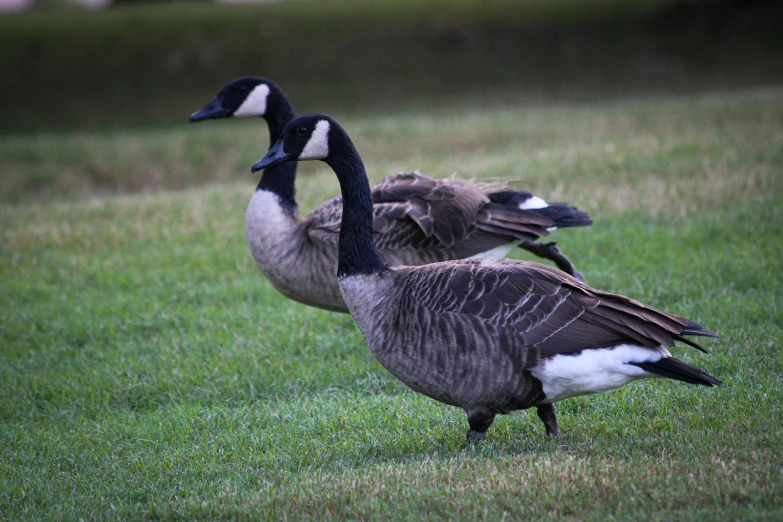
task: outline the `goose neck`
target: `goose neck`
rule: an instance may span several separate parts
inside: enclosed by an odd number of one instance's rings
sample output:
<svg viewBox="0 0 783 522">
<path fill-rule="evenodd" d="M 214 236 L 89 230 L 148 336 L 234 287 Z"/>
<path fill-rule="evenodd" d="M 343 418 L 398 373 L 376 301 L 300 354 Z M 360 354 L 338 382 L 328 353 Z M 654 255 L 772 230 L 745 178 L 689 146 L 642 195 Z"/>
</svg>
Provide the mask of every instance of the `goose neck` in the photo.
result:
<svg viewBox="0 0 783 522">
<path fill-rule="evenodd" d="M 358 153 L 348 137 L 344 134 L 335 139 L 330 139 L 330 157 L 325 160 L 333 169 L 339 179 L 343 201 L 343 209 L 339 240 L 338 278 L 362 274 L 375 274 L 388 269 L 374 245 L 372 236 L 373 206 L 369 183 L 363 163 Z"/>
<path fill-rule="evenodd" d="M 296 212 L 298 207 L 295 196 L 295 186 L 297 162 L 285 162 L 265 169 L 255 190 L 264 190 L 274 193 L 280 198 L 283 208 L 292 214 Z M 276 143 L 282 133 L 285 126 L 294 116 L 292 107 L 287 103 L 279 103 L 277 110 L 270 114 L 264 116 L 267 123 L 270 139 L 270 144 Z"/>
<path fill-rule="evenodd" d="M 283 95 L 274 104 L 274 110 L 266 112 L 263 117 L 266 121 L 270 136 L 270 146 L 276 142 L 281 135 L 284 128 L 295 116 L 292 106 Z"/>
<path fill-rule="evenodd" d="M 257 186 L 256 191 L 262 190 L 271 192 L 277 195 L 280 199 L 282 207 L 287 211 L 292 214 L 296 213 L 298 207 L 295 196 L 296 162 L 287 162 L 271 166 L 265 169 Z"/>
</svg>

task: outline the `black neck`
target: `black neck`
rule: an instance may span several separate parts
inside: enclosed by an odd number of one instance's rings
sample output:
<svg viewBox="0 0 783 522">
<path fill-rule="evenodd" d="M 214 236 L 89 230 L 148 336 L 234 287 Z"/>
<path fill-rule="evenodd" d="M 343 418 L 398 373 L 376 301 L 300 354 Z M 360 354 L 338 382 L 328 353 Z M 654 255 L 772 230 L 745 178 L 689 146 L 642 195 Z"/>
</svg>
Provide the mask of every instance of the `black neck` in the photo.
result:
<svg viewBox="0 0 783 522">
<path fill-rule="evenodd" d="M 349 138 L 339 127 L 333 123 L 329 142 L 330 154 L 326 160 L 337 176 L 340 184 L 343 201 L 343 208 L 339 242 L 338 277 L 362 274 L 375 274 L 388 269 L 374 245 L 372 237 L 373 207 L 369 183 L 362 160 Z"/>
<path fill-rule="evenodd" d="M 295 197 L 295 185 L 297 162 L 292 161 L 274 165 L 264 170 L 256 190 L 264 190 L 274 193 L 280 198 L 284 208 L 294 214 L 298 208 Z M 286 124 L 295 117 L 290 104 L 277 103 L 277 109 L 274 113 L 265 115 L 270 136 L 270 146 L 277 142 Z"/>
</svg>

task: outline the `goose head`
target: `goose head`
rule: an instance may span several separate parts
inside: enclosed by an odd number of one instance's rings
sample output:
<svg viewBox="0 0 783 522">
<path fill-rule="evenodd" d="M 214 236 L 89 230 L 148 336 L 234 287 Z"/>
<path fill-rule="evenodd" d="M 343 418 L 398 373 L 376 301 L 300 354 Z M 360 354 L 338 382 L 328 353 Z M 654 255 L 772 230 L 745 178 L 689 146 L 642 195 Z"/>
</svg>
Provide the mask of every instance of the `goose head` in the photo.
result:
<svg viewBox="0 0 783 522">
<path fill-rule="evenodd" d="M 274 117 L 280 112 L 284 112 L 287 117 L 286 121 L 293 116 L 293 112 L 287 99 L 278 86 L 265 78 L 250 76 L 235 79 L 229 83 L 204 108 L 190 115 L 189 122 L 197 122 L 212 119 L 224 118 L 261 117 L 267 118 Z"/>
<path fill-rule="evenodd" d="M 340 133 L 338 124 L 332 119 L 321 114 L 309 114 L 295 119 L 288 123 L 275 143 L 269 150 L 265 156 L 251 167 L 251 171 L 254 173 L 273 165 L 289 161 L 320 160 L 329 163 L 330 155 L 330 148 L 334 147 Z"/>
</svg>

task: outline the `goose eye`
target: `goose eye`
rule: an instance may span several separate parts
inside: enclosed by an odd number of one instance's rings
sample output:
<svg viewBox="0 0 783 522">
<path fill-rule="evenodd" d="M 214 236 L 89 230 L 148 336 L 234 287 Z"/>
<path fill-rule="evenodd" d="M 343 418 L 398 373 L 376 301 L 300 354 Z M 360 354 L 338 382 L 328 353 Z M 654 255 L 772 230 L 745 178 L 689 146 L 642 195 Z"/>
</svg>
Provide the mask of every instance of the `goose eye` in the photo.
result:
<svg viewBox="0 0 783 522">
<path fill-rule="evenodd" d="M 296 129 L 296 133 L 299 135 L 305 135 L 307 132 L 307 128 L 303 126 Z"/>
</svg>

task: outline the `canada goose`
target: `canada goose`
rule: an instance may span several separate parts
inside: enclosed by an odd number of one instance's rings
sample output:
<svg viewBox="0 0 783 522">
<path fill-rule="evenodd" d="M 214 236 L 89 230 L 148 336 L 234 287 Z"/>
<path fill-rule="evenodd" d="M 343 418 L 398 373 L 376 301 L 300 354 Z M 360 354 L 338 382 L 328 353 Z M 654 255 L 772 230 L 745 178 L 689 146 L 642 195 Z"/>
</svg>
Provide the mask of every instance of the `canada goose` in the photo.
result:
<svg viewBox="0 0 783 522">
<path fill-rule="evenodd" d="M 720 385 L 721 381 L 671 356 L 667 349 L 677 340 L 706 351 L 685 335 L 718 337 L 689 319 L 660 311 L 624 296 L 594 289 L 559 270 L 533 262 L 497 259 L 463 259 L 418 266 L 387 266 L 373 242 L 373 200 L 363 163 L 346 132 L 332 118 L 319 114 L 298 117 L 286 126 L 280 138 L 262 159 L 251 168 L 253 172 L 284 162 L 296 160 L 322 160 L 336 172 L 343 198 L 339 243 L 338 282 L 346 304 L 376 359 L 391 373 L 415 391 L 466 410 L 469 426 L 468 439 L 482 439 L 496 415 L 535 406 L 548 435 L 560 435 L 553 403 L 570 397 L 608 391 L 634 380 L 649 377 L 663 377 L 706 386 Z"/>
<path fill-rule="evenodd" d="M 548 203 L 528 192 L 507 190 L 485 193 L 480 185 L 457 179 L 439 180 L 416 173 L 401 173 L 384 179 L 372 189 L 375 241 L 385 261 L 390 264 L 418 265 L 439 261 L 476 256 L 504 256 L 517 245 L 555 262 L 560 268 L 581 278 L 571 263 L 553 243 L 536 243 L 537 238 L 548 235 L 551 228 L 587 226 L 592 223 L 587 214 L 562 203 Z M 299 216 L 295 196 L 296 162 L 273 165 L 265 170 L 247 209 L 246 222 L 246 238 L 254 259 L 275 288 L 288 297 L 305 304 L 347 313 L 335 276 L 337 265 L 337 248 L 342 202 L 340 197 L 329 200 L 303 218 Z M 255 77 L 235 79 L 224 87 L 214 100 L 190 117 L 190 121 L 241 116 L 262 116 L 266 119 L 272 144 L 277 140 L 285 124 L 293 118 L 293 108 L 280 88 L 271 81 Z"/>
</svg>

